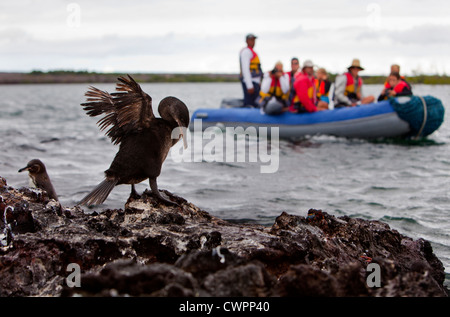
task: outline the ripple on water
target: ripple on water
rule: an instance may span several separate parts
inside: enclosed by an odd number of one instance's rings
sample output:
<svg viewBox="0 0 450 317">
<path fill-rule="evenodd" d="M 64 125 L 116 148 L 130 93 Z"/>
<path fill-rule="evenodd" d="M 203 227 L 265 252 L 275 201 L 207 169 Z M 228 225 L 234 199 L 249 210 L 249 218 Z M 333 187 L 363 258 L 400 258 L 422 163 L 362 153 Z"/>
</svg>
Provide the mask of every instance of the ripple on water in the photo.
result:
<svg viewBox="0 0 450 317">
<path fill-rule="evenodd" d="M 404 223 L 420 226 L 419 222 L 412 218 L 408 217 L 398 217 L 385 215 L 380 219 L 381 221 L 390 222 L 406 222 Z"/>
</svg>

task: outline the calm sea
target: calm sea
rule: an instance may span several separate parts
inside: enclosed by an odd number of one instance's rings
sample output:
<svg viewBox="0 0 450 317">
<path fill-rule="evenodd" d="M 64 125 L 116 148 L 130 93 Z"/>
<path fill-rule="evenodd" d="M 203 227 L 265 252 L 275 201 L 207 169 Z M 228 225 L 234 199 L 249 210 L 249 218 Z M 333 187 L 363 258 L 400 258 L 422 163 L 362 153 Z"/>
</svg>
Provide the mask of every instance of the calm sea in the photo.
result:
<svg viewBox="0 0 450 317">
<path fill-rule="evenodd" d="M 313 137 L 295 142 L 280 140 L 279 167 L 276 173 L 264 174 L 259 171 L 262 163 L 206 162 L 176 162 L 169 154 L 158 182 L 160 188 L 169 190 L 221 218 L 238 222 L 249 222 L 271 225 L 282 211 L 304 216 L 310 208 L 320 209 L 336 216 L 344 215 L 383 221 L 401 233 L 416 239 L 423 238 L 430 241 L 436 254 L 444 264 L 447 274 L 446 285 L 450 285 L 450 131 L 449 124 L 450 86 L 436 86 L 418 85 L 413 87 L 415 95 L 432 95 L 442 100 L 447 109 L 444 125 L 424 142 L 373 142 L 325 136 Z M 16 172 L 34 157 L 44 162 L 61 201 L 66 206 L 73 206 L 103 179 L 103 171 L 107 169 L 117 150 L 98 128 L 96 124 L 97 119 L 88 117 L 80 107 L 89 84 L 59 84 L 55 85 L 0 85 L 0 175 L 6 178 L 10 186 L 19 187 L 28 185 L 28 176 Z M 198 108 L 209 107 L 218 108 L 223 97 L 242 97 L 239 83 L 175 84 L 142 84 L 143 89 L 152 96 L 155 106 L 164 96 L 172 95 L 182 99 L 188 106 L 191 112 Z M 131 187 L 123 184 L 115 189 L 104 204 L 95 209 L 123 208 Z M 380 85 L 368 85 L 365 93 L 378 95 L 382 88 Z M 115 84 L 96 84 L 98 88 L 112 92 Z M 142 191 L 148 187 L 148 182 L 142 182 L 136 189 Z M 190 134 L 190 141 L 196 137 Z"/>
</svg>

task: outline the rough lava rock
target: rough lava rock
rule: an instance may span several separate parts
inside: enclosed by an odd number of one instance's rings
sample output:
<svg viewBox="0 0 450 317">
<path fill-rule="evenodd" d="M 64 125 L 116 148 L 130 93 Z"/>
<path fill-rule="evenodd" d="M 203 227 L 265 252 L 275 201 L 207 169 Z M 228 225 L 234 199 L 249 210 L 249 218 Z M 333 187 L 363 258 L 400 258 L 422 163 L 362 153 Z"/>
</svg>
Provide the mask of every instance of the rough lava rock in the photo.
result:
<svg viewBox="0 0 450 317">
<path fill-rule="evenodd" d="M 448 296 L 448 291 L 444 286 L 444 269 L 442 263 L 434 254 L 430 243 L 423 239 L 414 240 L 401 234 L 383 222 L 344 217 L 335 217 L 319 210 L 310 209 L 306 217 L 282 213 L 271 227 L 252 224 L 235 224 L 216 218 L 183 199 L 164 191 L 172 200 L 179 202 L 179 207 L 160 205 L 147 190 L 139 199 L 127 201 L 123 209 L 86 213 L 78 207 L 63 207 L 39 190 L 26 188 L 16 189 L 8 186 L 5 179 L 0 177 L 0 296 L 226 296 L 272 297 L 289 296 Z M 369 263 L 377 263 L 380 269 L 380 287 L 369 285 L 368 280 L 371 271 L 367 269 Z M 67 283 L 73 271 L 68 269 L 71 263 L 78 264 L 81 271 L 79 287 Z"/>
</svg>

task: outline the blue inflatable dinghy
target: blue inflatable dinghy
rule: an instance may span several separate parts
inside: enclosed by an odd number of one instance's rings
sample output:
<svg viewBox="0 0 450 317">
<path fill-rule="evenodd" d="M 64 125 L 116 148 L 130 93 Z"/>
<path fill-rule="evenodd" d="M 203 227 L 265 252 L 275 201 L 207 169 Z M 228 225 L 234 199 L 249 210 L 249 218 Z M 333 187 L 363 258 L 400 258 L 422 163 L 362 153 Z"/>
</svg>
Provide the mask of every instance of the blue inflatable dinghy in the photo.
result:
<svg viewBox="0 0 450 317">
<path fill-rule="evenodd" d="M 444 108 L 440 100 L 430 96 L 421 97 L 413 96 L 411 97 L 401 97 L 371 104 L 345 108 L 341 108 L 311 113 L 296 114 L 287 112 L 277 115 L 269 115 L 261 113 L 260 109 L 253 108 L 239 107 L 239 100 L 226 99 L 222 103 L 222 108 L 211 109 L 205 108 L 196 110 L 192 115 L 190 129 L 194 130 L 194 120 L 201 119 L 202 130 L 215 126 L 222 128 L 231 127 L 235 128 L 262 127 L 279 127 L 279 138 L 292 138 L 316 135 L 329 135 L 341 137 L 370 139 L 375 138 L 406 137 L 426 137 L 439 128 L 443 121 L 444 115 Z"/>
</svg>

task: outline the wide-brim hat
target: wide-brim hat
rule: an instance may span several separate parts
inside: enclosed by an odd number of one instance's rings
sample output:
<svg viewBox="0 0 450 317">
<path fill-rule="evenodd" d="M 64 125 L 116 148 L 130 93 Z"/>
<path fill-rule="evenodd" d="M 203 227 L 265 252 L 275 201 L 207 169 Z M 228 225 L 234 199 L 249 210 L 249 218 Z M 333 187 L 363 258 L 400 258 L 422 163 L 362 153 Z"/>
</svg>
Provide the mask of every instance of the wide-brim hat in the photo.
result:
<svg viewBox="0 0 450 317">
<path fill-rule="evenodd" d="M 351 66 L 348 67 L 348 69 L 353 68 L 357 68 L 361 70 L 365 70 L 364 69 L 362 66 L 361 68 L 360 61 L 359 59 L 353 59 Z"/>
</svg>

